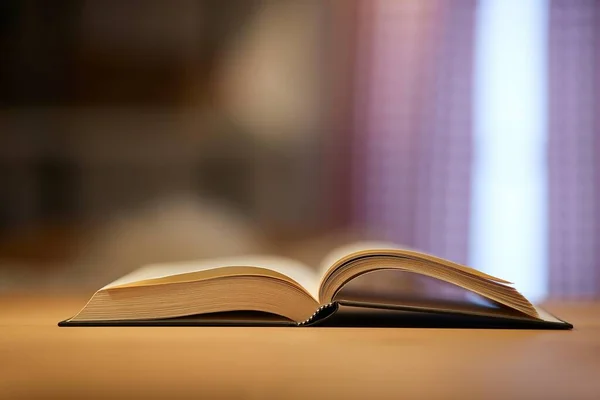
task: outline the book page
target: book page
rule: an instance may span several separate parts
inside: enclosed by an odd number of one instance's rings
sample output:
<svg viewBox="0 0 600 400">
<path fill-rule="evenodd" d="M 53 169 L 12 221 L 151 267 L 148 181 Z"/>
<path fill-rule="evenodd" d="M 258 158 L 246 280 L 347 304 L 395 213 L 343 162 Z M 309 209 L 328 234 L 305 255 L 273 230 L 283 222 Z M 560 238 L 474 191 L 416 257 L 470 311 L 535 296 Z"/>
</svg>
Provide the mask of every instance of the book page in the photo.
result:
<svg viewBox="0 0 600 400">
<path fill-rule="evenodd" d="M 425 253 L 401 247 L 390 243 L 380 242 L 360 242 L 338 248 L 331 252 L 324 260 L 320 270 L 320 283 L 319 298 L 321 302 L 328 302 L 334 300 L 337 292 L 349 282 L 363 274 L 374 271 L 391 270 L 400 270 L 428 276 L 463 288 L 496 302 L 533 317 L 538 318 L 537 312 L 531 303 L 508 282 L 504 280 L 484 273 L 475 269 Z M 371 291 L 378 292 L 388 283 L 385 279 L 380 279 L 376 285 L 371 285 Z"/>
<path fill-rule="evenodd" d="M 316 299 L 318 295 L 319 276 L 309 267 L 295 260 L 283 257 L 264 255 L 253 255 L 251 256 L 243 256 L 227 257 L 204 260 L 149 265 L 138 269 L 128 274 L 107 285 L 101 289 L 108 289 L 120 286 L 132 285 L 139 282 L 164 278 L 169 282 L 177 282 L 179 277 L 183 280 L 193 274 L 194 280 L 198 280 L 230 275 L 229 271 L 235 275 L 254 275 L 277 276 L 261 269 L 269 270 L 287 277 L 302 287 Z"/>
<path fill-rule="evenodd" d="M 363 255 L 383 255 L 391 252 L 395 255 L 401 254 L 403 256 L 425 258 L 432 262 L 440 262 L 446 264 L 451 264 L 452 268 L 458 269 L 467 273 L 474 274 L 484 279 L 488 279 L 505 284 L 511 284 L 510 282 L 490 275 L 475 269 L 426 253 L 422 252 L 406 246 L 401 246 L 390 242 L 380 241 L 360 241 L 339 247 L 331 251 L 324 259 L 319 268 L 320 284 L 322 284 L 325 277 L 333 271 L 339 261 L 351 255 L 358 253 L 366 253 Z"/>
<path fill-rule="evenodd" d="M 324 277 L 331 267 L 339 260 L 351 254 L 358 252 L 367 250 L 390 249 L 409 250 L 409 248 L 399 246 L 390 242 L 378 241 L 359 241 L 361 242 L 356 242 L 345 245 L 332 250 L 323 260 L 319 269 L 319 276 Z"/>
</svg>

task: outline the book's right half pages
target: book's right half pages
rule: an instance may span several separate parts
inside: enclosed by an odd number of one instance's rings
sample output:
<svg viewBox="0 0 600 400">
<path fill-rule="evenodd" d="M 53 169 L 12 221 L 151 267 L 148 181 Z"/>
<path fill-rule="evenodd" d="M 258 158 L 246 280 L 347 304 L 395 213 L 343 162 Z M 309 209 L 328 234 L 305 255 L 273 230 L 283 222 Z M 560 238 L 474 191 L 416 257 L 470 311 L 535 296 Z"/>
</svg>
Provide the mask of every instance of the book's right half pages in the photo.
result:
<svg viewBox="0 0 600 400">
<path fill-rule="evenodd" d="M 400 267 L 392 268 L 395 260 L 384 257 L 377 257 L 379 248 L 383 254 L 385 249 L 399 249 L 402 256 L 404 249 L 387 243 L 377 242 L 362 242 L 336 249 L 325 259 L 321 267 L 322 277 L 320 294 L 331 298 L 322 298 L 321 302 L 334 301 L 341 306 L 338 314 L 351 310 L 353 314 L 365 316 L 370 310 L 389 310 L 370 314 L 385 315 L 388 319 L 393 313 L 388 312 L 395 310 L 401 312 L 398 317 L 403 320 L 414 320 L 416 313 L 424 313 L 429 324 L 438 315 L 445 325 L 455 319 L 484 322 L 491 319 L 504 327 L 531 325 L 548 328 L 569 329 L 571 325 L 561 320 L 539 307 L 532 305 L 507 282 L 500 279 L 479 273 L 469 281 L 439 279 L 438 275 L 444 277 L 445 271 L 440 275 L 421 274 L 419 269 L 406 270 L 401 266 L 414 261 L 418 266 L 419 260 L 404 260 Z M 351 254 L 371 254 L 359 262 L 364 263 L 366 258 L 370 258 L 377 264 L 376 268 L 353 276 L 350 272 L 340 272 L 340 259 L 352 259 Z M 492 296 L 486 296 L 489 292 L 496 293 L 499 289 L 504 290 L 512 297 L 507 300 L 506 295 L 502 293 Z M 337 275 L 341 277 L 331 290 L 331 280 Z M 468 273 L 475 270 L 459 265 Z M 449 271 L 461 275 L 463 269 Z M 419 252 L 406 249 L 408 254 Z M 437 259 L 432 256 L 432 265 Z M 512 307 L 515 303 L 520 307 Z"/>
</svg>

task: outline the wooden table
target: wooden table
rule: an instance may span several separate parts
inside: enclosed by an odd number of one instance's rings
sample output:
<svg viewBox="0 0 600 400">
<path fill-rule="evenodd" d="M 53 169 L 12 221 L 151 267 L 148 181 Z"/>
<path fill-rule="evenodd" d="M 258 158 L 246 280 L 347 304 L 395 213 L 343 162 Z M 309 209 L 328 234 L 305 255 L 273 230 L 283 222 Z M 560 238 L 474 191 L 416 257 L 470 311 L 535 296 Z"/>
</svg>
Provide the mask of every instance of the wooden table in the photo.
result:
<svg viewBox="0 0 600 400">
<path fill-rule="evenodd" d="M 236 398 L 304 398 L 321 397 L 331 399 L 422 398 L 515 398 L 600 399 L 600 303 L 562 304 L 547 305 L 548 309 L 575 325 L 574 331 L 462 330 L 442 329 L 242 328 L 57 328 L 56 322 L 73 314 L 85 303 L 87 297 L 71 296 L 5 296 L 0 296 L 0 398 L 42 398 L 151 397 Z"/>
</svg>

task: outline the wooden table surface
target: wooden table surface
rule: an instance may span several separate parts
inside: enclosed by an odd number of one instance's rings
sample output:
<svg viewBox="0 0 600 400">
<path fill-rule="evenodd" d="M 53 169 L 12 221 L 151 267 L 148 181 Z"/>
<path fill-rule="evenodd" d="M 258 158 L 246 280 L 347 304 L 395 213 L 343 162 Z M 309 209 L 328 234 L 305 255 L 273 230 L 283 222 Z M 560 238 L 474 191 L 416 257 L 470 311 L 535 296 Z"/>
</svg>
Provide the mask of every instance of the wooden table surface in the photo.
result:
<svg viewBox="0 0 600 400">
<path fill-rule="evenodd" d="M 365 328 L 86 328 L 57 328 L 56 322 L 75 313 L 88 299 L 78 296 L 49 296 L 2 295 L 0 299 L 0 398 L 59 398 L 136 397 L 251 398 L 328 398 L 359 399 L 372 398 L 488 398 L 600 399 L 600 303 L 549 304 L 546 308 L 575 325 L 574 331 L 484 330 Z"/>
</svg>

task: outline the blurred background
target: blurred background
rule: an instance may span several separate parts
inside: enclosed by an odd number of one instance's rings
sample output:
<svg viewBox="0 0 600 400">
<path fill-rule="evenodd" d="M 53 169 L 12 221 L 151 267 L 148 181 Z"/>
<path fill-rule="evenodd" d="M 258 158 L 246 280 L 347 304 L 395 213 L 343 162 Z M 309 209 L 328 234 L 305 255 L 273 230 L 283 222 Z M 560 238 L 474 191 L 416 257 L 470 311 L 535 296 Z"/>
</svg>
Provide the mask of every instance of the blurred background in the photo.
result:
<svg viewBox="0 0 600 400">
<path fill-rule="evenodd" d="M 0 291 L 88 291 L 96 289 L 142 264 L 246 253 L 274 253 L 294 257 L 314 266 L 331 248 L 362 238 L 389 240 L 473 266 L 517 283 L 517 288 L 534 299 L 600 297 L 600 144 L 597 97 L 600 92 L 600 2 L 589 0 L 395 0 L 187 0 L 167 1 L 66 0 L 49 5 L 39 0 L 3 0 L 0 7 Z"/>
</svg>

